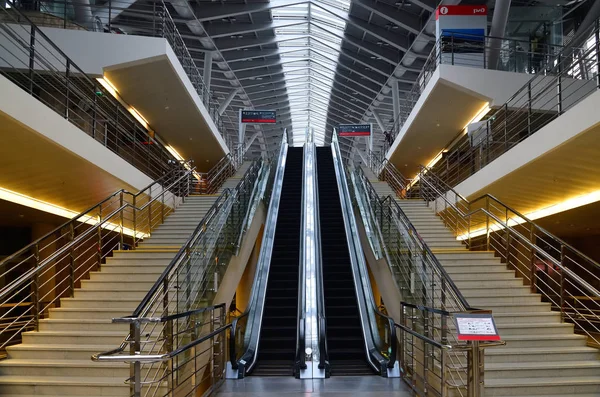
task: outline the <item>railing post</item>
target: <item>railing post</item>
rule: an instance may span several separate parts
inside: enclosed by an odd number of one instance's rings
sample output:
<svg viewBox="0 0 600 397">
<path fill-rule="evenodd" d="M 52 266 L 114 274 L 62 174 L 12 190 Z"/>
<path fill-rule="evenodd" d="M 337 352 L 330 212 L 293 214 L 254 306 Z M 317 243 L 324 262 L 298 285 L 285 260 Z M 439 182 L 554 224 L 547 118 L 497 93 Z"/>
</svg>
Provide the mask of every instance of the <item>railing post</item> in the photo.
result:
<svg viewBox="0 0 600 397">
<path fill-rule="evenodd" d="M 531 223 L 530 230 L 530 241 L 531 245 L 530 252 L 530 291 L 535 294 L 535 279 L 536 275 L 535 268 L 535 225 Z"/>
<path fill-rule="evenodd" d="M 108 0 L 108 33 L 111 33 L 111 28 L 112 10 L 112 0 Z"/>
<path fill-rule="evenodd" d="M 130 366 L 130 394 L 134 397 L 141 397 L 141 363 L 138 361 L 134 361 Z M 130 342 L 130 355 L 135 355 L 141 353 L 141 334 L 140 330 L 141 324 L 137 321 L 135 321 L 130 324 L 130 338 L 134 338 Z"/>
<path fill-rule="evenodd" d="M 93 98 L 92 122 L 92 138 L 96 138 L 97 115 L 97 99 L 98 95 L 97 94 L 98 90 L 96 82 L 94 79 L 94 83 L 93 87 L 94 91 Z"/>
<path fill-rule="evenodd" d="M 564 244 L 561 244 L 560 259 L 561 268 L 560 271 L 560 310 L 561 322 L 565 322 L 565 275 L 564 268 L 566 268 L 566 262 L 565 264 L 566 254 L 566 248 Z"/>
<path fill-rule="evenodd" d="M 452 33 L 451 38 L 451 65 L 454 65 L 455 61 L 454 52 L 454 36 Z"/>
<path fill-rule="evenodd" d="M 124 205 L 124 193 L 122 190 L 120 193 L 120 223 L 120 244 L 119 249 L 123 250 L 124 248 L 124 214 L 125 208 L 123 207 Z"/>
<path fill-rule="evenodd" d="M 563 110 L 562 101 L 562 79 L 561 75 L 562 69 L 562 58 L 561 54 L 559 54 L 557 60 L 557 111 L 559 115 L 562 114 L 562 108 Z"/>
<path fill-rule="evenodd" d="M 486 250 L 489 251 L 490 249 L 490 221 L 489 202 L 489 196 L 486 196 Z"/>
<path fill-rule="evenodd" d="M 34 330 L 38 331 L 40 315 L 40 293 L 39 272 L 36 272 L 34 276 L 32 286 L 33 290 L 32 299 L 32 307 L 34 322 Z M 33 256 L 34 262 L 34 266 L 36 269 L 39 265 L 39 246 L 37 243 L 34 247 L 34 252 Z"/>
<path fill-rule="evenodd" d="M 74 297 L 75 283 L 75 260 L 74 249 L 71 243 L 69 251 L 69 281 L 70 297 Z M 75 237 L 74 234 L 74 225 L 72 221 L 69 225 L 69 242 L 72 243 Z"/>
<path fill-rule="evenodd" d="M 69 104 L 70 88 L 69 84 L 70 78 L 70 67 L 71 67 L 70 63 L 71 63 L 70 59 L 66 60 L 65 82 L 65 109 L 64 116 L 66 120 L 69 120 Z M 65 6 L 66 8 L 66 3 Z"/>
<path fill-rule="evenodd" d="M 133 240 L 132 249 L 135 250 L 136 248 L 137 225 L 137 221 L 136 217 L 137 217 L 136 197 L 137 196 L 133 195 L 132 204 L 132 210 L 133 236 Z"/>
<path fill-rule="evenodd" d="M 163 191 L 161 195 L 161 224 L 164 223 L 165 219 L 165 201 L 164 197 L 165 193 L 164 188 Z"/>
<path fill-rule="evenodd" d="M 98 243 L 97 252 L 97 263 L 98 267 L 100 267 L 102 258 L 102 229 L 101 225 L 102 219 L 102 206 L 100 203 L 99 208 L 99 212 L 98 221 L 99 223 L 97 229 L 97 245 Z"/>
<path fill-rule="evenodd" d="M 598 72 L 596 78 L 597 86 L 600 90 L 600 19 L 596 19 L 595 37 L 596 67 L 598 68 Z"/>
<path fill-rule="evenodd" d="M 30 43 L 29 56 L 29 91 L 30 95 L 33 95 L 33 90 L 34 84 L 33 79 L 34 77 L 35 59 L 36 32 L 35 26 L 31 25 Z"/>
<path fill-rule="evenodd" d="M 148 233 L 150 233 L 152 224 L 151 218 L 152 220 L 152 213 L 151 209 L 152 205 L 152 197 L 153 196 L 149 195 L 148 209 Z"/>
<path fill-rule="evenodd" d="M 528 82 L 528 112 L 527 117 L 528 123 L 527 121 L 528 131 L 528 136 L 530 136 L 532 132 L 531 127 L 532 106 L 532 97 L 531 86 L 531 82 Z"/>
</svg>

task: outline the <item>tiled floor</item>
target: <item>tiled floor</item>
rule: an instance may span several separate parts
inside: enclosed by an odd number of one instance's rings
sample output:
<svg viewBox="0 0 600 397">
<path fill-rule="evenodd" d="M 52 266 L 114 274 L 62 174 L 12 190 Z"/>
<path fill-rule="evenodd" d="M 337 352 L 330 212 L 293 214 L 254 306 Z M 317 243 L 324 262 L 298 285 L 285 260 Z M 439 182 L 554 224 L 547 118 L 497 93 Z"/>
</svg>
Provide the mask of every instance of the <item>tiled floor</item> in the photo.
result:
<svg viewBox="0 0 600 397">
<path fill-rule="evenodd" d="M 251 396 L 249 397 L 270 396 L 316 396 L 337 397 L 348 396 L 353 394 L 362 396 L 373 397 L 393 396 L 404 397 L 413 396 L 400 378 L 382 378 L 377 376 L 355 377 L 334 377 L 324 380 L 301 380 L 284 377 L 250 377 L 239 380 L 227 380 L 214 395 L 222 397 Z"/>
</svg>

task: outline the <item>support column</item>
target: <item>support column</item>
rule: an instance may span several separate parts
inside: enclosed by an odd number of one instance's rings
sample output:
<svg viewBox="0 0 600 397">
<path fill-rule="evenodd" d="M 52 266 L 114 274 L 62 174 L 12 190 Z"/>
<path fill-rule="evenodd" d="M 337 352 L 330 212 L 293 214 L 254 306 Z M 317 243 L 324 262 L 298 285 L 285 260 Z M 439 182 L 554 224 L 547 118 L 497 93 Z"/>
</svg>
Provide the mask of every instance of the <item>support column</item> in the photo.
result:
<svg viewBox="0 0 600 397">
<path fill-rule="evenodd" d="M 221 117 L 231 103 L 232 101 L 240 90 L 240 88 L 234 88 L 228 95 L 224 101 L 220 106 L 218 110 L 218 113 Z"/>
<path fill-rule="evenodd" d="M 399 123 L 400 111 L 400 102 L 398 80 L 394 78 L 391 79 L 392 89 L 393 112 L 394 124 L 394 130 L 397 135 L 399 128 L 396 123 Z"/>
<path fill-rule="evenodd" d="M 204 63 L 203 78 L 205 86 L 205 90 L 203 91 L 207 94 L 205 95 L 210 95 L 211 83 L 212 66 L 213 56 L 213 52 L 207 51 L 205 54 Z"/>
<path fill-rule="evenodd" d="M 511 3 L 511 0 L 496 0 L 491 28 L 489 35 L 493 38 L 490 38 L 487 44 L 488 47 L 487 52 L 487 64 L 489 69 L 496 69 L 498 63 L 502 41 L 500 38 L 504 37 Z"/>
</svg>

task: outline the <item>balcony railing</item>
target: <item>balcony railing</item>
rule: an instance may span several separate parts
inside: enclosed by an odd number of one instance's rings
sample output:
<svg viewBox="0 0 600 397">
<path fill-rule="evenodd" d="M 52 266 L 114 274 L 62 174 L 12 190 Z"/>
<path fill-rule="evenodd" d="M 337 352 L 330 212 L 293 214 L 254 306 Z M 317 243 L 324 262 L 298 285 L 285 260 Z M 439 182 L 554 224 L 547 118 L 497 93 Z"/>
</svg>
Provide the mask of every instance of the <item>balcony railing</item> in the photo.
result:
<svg viewBox="0 0 600 397">
<path fill-rule="evenodd" d="M 401 99 L 399 117 L 390 124 L 387 129 L 395 137 L 401 129 L 439 65 L 453 65 L 486 69 L 491 69 L 509 72 L 543 75 L 555 75 L 560 74 L 560 70 L 555 67 L 554 61 L 564 46 L 541 44 L 535 44 L 527 41 L 487 36 L 473 36 L 462 33 L 447 33 L 444 37 L 440 38 L 434 46 L 410 92 Z M 488 65 L 487 60 L 487 53 L 492 50 L 499 50 L 499 62 L 495 65 Z M 583 57 L 583 50 L 579 48 L 570 48 L 569 52 L 574 59 Z"/>
<path fill-rule="evenodd" d="M 219 112 L 220 104 L 205 84 L 201 68 L 196 63 L 196 59 L 191 53 L 186 40 L 199 40 L 200 38 L 183 37 L 172 14 L 176 6 L 168 4 L 161 0 L 155 0 L 147 2 L 136 2 L 129 0 L 110 0 L 101 4 L 94 4 L 73 0 L 48 0 L 31 2 L 15 1 L 15 6 L 23 10 L 41 26 L 69 29 L 80 29 L 117 34 L 127 34 L 154 37 L 161 37 L 167 40 L 182 66 L 220 133 L 228 142 L 228 147 L 233 148 L 231 137 L 233 133 L 227 134 L 224 117 Z M 227 122 L 237 126 L 235 121 L 228 119 Z"/>
<path fill-rule="evenodd" d="M 152 178 L 157 179 L 170 169 L 169 163 L 176 160 L 165 147 L 129 110 L 95 79 L 87 75 L 21 11 L 13 7 L 14 3 L 10 0 L 6 0 L 7 8 L 0 7 L 0 74 L 14 83 L 100 143 Z"/>
</svg>

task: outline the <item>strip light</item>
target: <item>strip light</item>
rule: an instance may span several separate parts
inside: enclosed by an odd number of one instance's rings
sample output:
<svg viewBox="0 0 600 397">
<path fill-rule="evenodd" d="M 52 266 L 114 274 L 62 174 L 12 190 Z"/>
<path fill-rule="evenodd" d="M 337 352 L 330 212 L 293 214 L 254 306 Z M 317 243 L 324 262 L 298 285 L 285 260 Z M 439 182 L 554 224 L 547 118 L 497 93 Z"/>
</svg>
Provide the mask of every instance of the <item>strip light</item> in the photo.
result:
<svg viewBox="0 0 600 397">
<path fill-rule="evenodd" d="M 0 187 L 0 199 L 52 214 L 62 217 L 70 219 L 77 217 L 79 213 L 54 204 L 53 204 L 25 195 Z M 98 221 L 98 217 L 87 216 L 78 217 L 78 221 L 91 225 L 96 225 Z M 104 229 L 111 231 L 116 231 L 120 229 L 120 225 L 110 223 L 106 223 L 101 226 Z M 129 236 L 133 236 L 134 234 L 133 230 L 125 227 L 123 229 L 123 233 Z M 136 232 L 136 238 L 143 238 L 148 237 L 148 233 Z"/>
<path fill-rule="evenodd" d="M 559 203 L 537 210 L 530 212 L 524 215 L 530 220 L 535 220 L 563 212 L 589 204 L 600 201 L 600 189 L 591 193 L 585 195 L 577 196 Z M 472 231 L 470 234 L 470 238 L 481 236 L 486 234 L 486 227 Z M 521 219 L 508 219 L 508 226 L 511 227 L 525 223 L 525 220 Z M 494 232 L 505 228 L 501 225 L 495 224 L 489 228 L 491 232 Z M 462 241 L 469 238 L 469 234 L 463 234 L 457 237 L 457 240 Z"/>
</svg>

